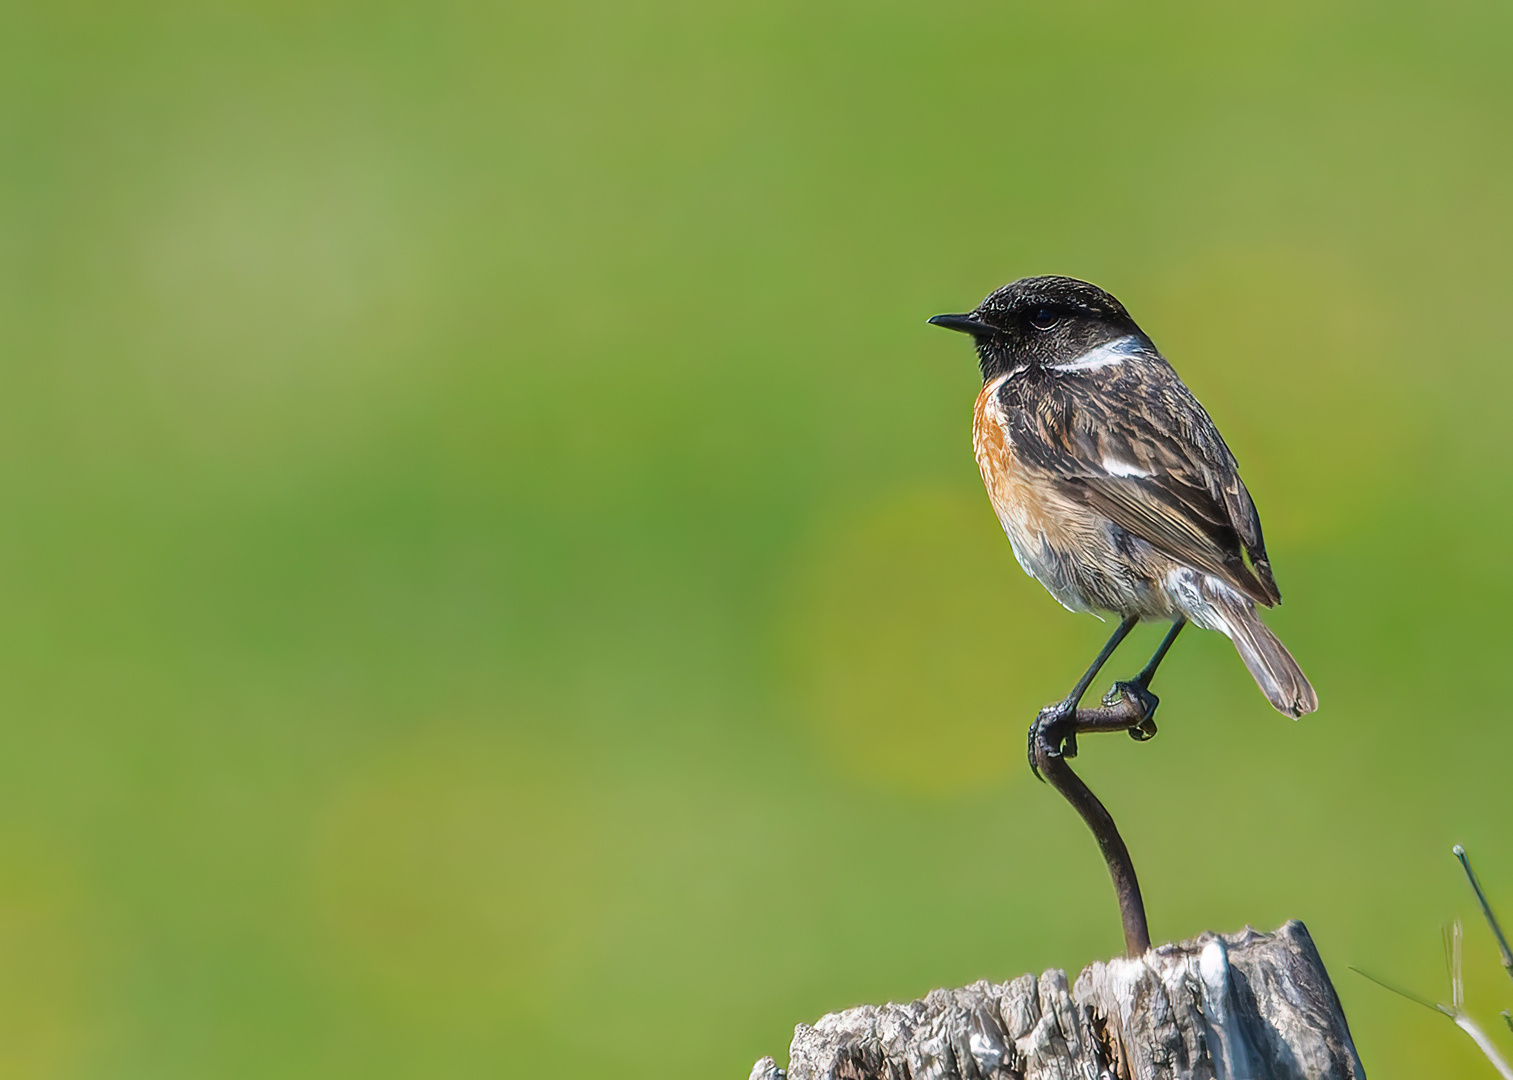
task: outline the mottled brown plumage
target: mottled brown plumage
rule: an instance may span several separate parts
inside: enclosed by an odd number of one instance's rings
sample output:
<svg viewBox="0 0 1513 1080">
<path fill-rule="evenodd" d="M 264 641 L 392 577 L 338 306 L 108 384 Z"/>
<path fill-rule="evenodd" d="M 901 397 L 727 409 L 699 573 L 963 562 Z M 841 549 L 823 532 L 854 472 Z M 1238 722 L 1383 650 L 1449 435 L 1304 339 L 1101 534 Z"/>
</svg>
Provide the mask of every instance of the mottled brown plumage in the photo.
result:
<svg viewBox="0 0 1513 1080">
<path fill-rule="evenodd" d="M 1281 601 L 1265 552 L 1259 519 L 1234 459 L 1208 415 L 1157 352 L 1128 351 L 1121 363 L 1097 370 L 1061 372 L 1039 366 L 1001 381 L 997 394 L 997 410 L 1022 463 L 1068 499 L 1109 520 L 1181 562 L 1219 576 L 1258 602 L 1270 606 Z M 1112 472 L 1105 461 L 1130 468 Z"/>
</svg>

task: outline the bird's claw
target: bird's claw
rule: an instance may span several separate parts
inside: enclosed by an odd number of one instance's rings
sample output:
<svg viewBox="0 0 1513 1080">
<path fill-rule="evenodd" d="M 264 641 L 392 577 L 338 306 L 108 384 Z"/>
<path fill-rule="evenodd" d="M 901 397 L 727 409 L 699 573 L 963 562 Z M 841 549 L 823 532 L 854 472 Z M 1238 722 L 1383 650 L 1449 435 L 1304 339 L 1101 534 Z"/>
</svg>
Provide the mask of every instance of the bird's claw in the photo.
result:
<svg viewBox="0 0 1513 1080">
<path fill-rule="evenodd" d="M 1139 722 L 1127 729 L 1131 738 L 1143 742 L 1155 736 L 1157 729 L 1154 718 L 1160 699 L 1139 681 L 1117 681 L 1103 698 L 1103 704 L 1108 707 L 1113 707 L 1123 701 L 1135 702 L 1139 704 L 1142 716 Z"/>
<path fill-rule="evenodd" d="M 1044 744 L 1047 756 L 1068 758 L 1077 756 L 1077 741 L 1075 728 L 1071 721 L 1075 720 L 1075 709 L 1069 709 L 1064 702 L 1042 708 L 1028 732 L 1028 758 L 1030 767 L 1037 779 L 1044 780 L 1037 763 L 1037 744 Z"/>
</svg>

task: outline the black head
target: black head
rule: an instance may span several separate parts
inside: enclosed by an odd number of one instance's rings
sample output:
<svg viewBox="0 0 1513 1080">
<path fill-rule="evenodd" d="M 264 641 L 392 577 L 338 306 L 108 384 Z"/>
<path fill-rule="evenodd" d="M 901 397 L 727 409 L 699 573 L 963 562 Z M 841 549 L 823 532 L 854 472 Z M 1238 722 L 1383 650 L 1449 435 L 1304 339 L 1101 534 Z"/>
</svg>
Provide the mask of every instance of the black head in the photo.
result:
<svg viewBox="0 0 1513 1080">
<path fill-rule="evenodd" d="M 1045 276 L 1019 279 L 992 292 L 973 312 L 957 315 L 937 315 L 929 323 L 971 334 L 975 340 L 984 382 L 1018 368 L 1069 363 L 1098 345 L 1142 332 L 1116 298 L 1092 284 L 1067 277 Z"/>
</svg>

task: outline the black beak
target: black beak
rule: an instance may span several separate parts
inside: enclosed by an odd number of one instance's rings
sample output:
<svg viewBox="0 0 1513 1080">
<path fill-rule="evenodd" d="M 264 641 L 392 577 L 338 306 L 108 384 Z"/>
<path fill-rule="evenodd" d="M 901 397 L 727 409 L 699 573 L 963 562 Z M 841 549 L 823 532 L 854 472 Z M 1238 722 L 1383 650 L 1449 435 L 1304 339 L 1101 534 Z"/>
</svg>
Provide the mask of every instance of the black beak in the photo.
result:
<svg viewBox="0 0 1513 1080">
<path fill-rule="evenodd" d="M 979 320 L 969 314 L 940 314 L 929 319 L 927 323 L 948 329 L 971 334 L 975 337 L 989 337 L 996 333 L 998 328 Z"/>
</svg>

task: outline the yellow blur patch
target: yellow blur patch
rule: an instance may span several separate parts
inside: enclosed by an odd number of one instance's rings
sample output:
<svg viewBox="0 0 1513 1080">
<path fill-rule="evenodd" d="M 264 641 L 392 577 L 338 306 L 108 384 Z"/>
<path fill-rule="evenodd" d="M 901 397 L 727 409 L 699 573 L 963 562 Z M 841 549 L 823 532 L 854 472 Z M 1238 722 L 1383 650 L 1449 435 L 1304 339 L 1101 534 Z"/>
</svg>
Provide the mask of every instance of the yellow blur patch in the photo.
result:
<svg viewBox="0 0 1513 1080">
<path fill-rule="evenodd" d="M 597 933 L 605 914 L 611 825 L 589 789 L 566 768 L 480 732 L 451 732 L 397 746 L 334 799 L 317 838 L 313 863 L 318 903 L 338 954 L 337 961 L 361 985 L 411 1020 L 445 1026 L 548 1009 L 562 982 L 600 944 Z"/>
<path fill-rule="evenodd" d="M 81 919 L 81 892 L 74 872 L 57 859 L 52 846 L 4 835 L 0 840 L 0 1078 L 46 1078 L 78 1075 L 94 1049 L 101 1026 L 91 1007 L 96 996 L 87 961 L 91 952 Z"/>
<path fill-rule="evenodd" d="M 1025 731 L 1041 706 L 1065 693 L 1076 676 L 1091 621 L 1064 611 L 1019 569 L 983 495 L 941 490 L 901 493 L 842 522 L 822 538 L 797 578 L 788 637 L 797 684 L 807 714 L 824 744 L 846 770 L 887 788 L 925 794 L 968 790 L 1025 773 Z"/>
</svg>

